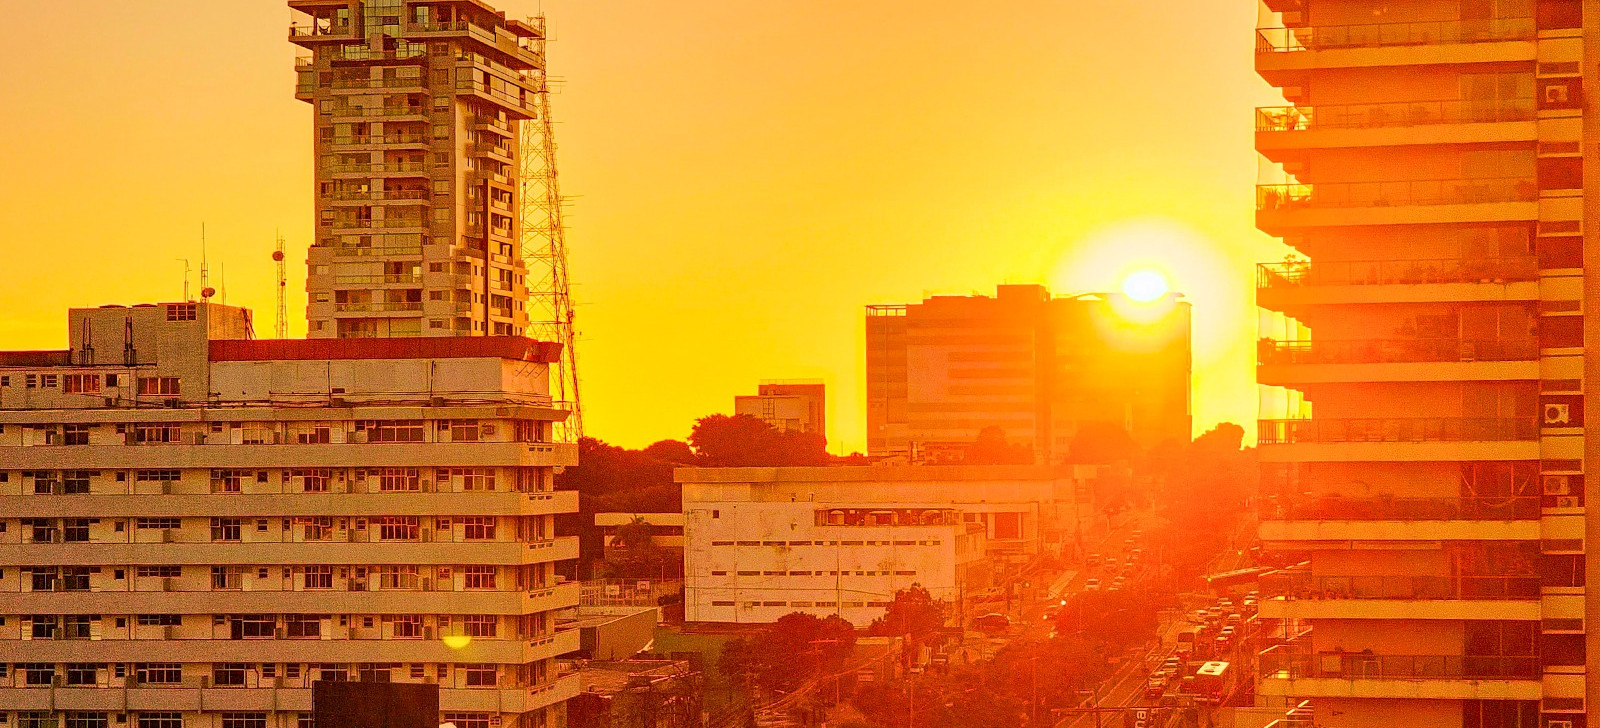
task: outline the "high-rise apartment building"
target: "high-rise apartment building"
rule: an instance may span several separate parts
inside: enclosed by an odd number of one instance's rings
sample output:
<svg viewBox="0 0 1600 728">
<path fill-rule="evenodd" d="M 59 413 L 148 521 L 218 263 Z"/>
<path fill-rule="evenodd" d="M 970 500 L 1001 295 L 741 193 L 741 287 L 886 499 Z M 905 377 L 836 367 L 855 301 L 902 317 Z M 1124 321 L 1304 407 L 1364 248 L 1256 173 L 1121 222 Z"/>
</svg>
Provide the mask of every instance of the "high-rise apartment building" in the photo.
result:
<svg viewBox="0 0 1600 728">
<path fill-rule="evenodd" d="M 1577 0 L 1264 0 L 1272 13 L 1256 40 L 1256 70 L 1283 93 L 1288 105 L 1257 110 L 1256 147 L 1269 165 L 1280 165 L 1289 182 L 1258 189 L 1256 225 L 1294 249 L 1290 260 L 1259 266 L 1258 304 L 1281 316 L 1260 341 L 1258 379 L 1267 387 L 1259 433 L 1263 502 L 1260 538 L 1297 565 L 1264 581 L 1260 613 L 1280 627 L 1259 654 L 1258 699 L 1282 707 L 1302 703 L 1317 726 L 1580 727 L 1600 697 L 1587 655 L 1600 655 L 1591 626 L 1600 603 L 1587 598 L 1587 471 L 1600 464 L 1600 440 L 1586 440 L 1584 397 L 1600 359 L 1584 362 L 1585 309 L 1600 299 L 1600 278 L 1585 275 L 1584 259 L 1597 231 L 1585 222 L 1600 200 L 1584 192 L 1583 167 L 1594 167 L 1597 114 L 1585 111 L 1584 88 L 1596 89 L 1600 12 Z"/>
<path fill-rule="evenodd" d="M 996 296 L 936 296 L 912 305 L 868 305 L 866 319 L 866 366 L 868 401 L 868 448 L 870 455 L 907 455 L 916 460 L 933 460 L 968 447 L 986 427 L 1000 427 L 1009 443 L 1029 446 L 1040 463 L 1058 463 L 1066 454 L 1076 432 L 1084 423 L 1105 422 L 1125 428 L 1139 444 L 1147 447 L 1168 439 L 1186 443 L 1190 435 L 1190 347 L 1189 304 L 1172 295 L 1144 305 L 1117 294 L 1054 298 L 1040 285 L 1001 285 Z"/>
<path fill-rule="evenodd" d="M 577 557 L 577 539 L 554 536 L 553 515 L 577 511 L 575 493 L 552 491 L 553 468 L 576 462 L 575 445 L 551 442 L 552 425 L 565 414 L 551 403 L 546 377 L 559 346 L 516 337 L 380 340 L 252 340 L 247 310 L 194 302 L 71 310 L 69 349 L 0 352 L 0 725 L 21 728 L 308 728 L 314 680 L 425 682 L 441 685 L 441 717 L 463 728 L 560 728 L 564 700 L 577 692 L 576 675 L 559 675 L 553 658 L 579 647 L 575 631 L 557 631 L 552 612 L 578 604 L 578 584 L 557 584 L 554 562 Z"/>
<path fill-rule="evenodd" d="M 735 414 L 757 417 L 781 432 L 802 432 L 826 437 L 826 385 L 819 381 L 773 381 L 759 383 L 757 395 L 743 395 L 735 397 Z"/>
<path fill-rule="evenodd" d="M 528 324 L 526 270 L 520 247 L 520 122 L 534 117 L 544 59 L 540 51 L 543 28 L 506 18 L 479 0 L 290 0 L 289 7 L 305 16 L 289 29 L 290 40 L 311 53 L 297 60 L 297 98 L 313 104 L 316 202 L 315 233 L 308 257 L 309 334 L 312 338 L 523 335 Z"/>
</svg>

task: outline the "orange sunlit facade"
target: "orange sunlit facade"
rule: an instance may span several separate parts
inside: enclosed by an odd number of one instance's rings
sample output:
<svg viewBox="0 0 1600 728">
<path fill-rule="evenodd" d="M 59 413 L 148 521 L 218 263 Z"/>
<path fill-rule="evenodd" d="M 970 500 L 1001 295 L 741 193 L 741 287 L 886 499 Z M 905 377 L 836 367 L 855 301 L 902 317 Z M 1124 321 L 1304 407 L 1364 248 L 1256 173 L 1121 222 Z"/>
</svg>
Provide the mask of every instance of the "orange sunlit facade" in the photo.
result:
<svg viewBox="0 0 1600 728">
<path fill-rule="evenodd" d="M 1591 454 L 1584 437 L 1584 215 L 1584 148 L 1583 59 L 1596 38 L 1575 0 L 1419 0 L 1415 2 L 1271 0 L 1257 37 L 1256 70 L 1283 93 L 1287 105 L 1256 110 L 1256 146 L 1273 181 L 1258 188 L 1256 225 L 1294 249 L 1290 258 L 1258 267 L 1257 301 L 1267 311 L 1258 350 L 1258 382 L 1265 388 L 1259 428 L 1263 543 L 1295 565 L 1264 580 L 1261 615 L 1277 621 L 1259 656 L 1258 703 L 1288 708 L 1308 700 L 1317 726 L 1582 726 L 1593 685 L 1586 673 L 1585 465 Z"/>
</svg>

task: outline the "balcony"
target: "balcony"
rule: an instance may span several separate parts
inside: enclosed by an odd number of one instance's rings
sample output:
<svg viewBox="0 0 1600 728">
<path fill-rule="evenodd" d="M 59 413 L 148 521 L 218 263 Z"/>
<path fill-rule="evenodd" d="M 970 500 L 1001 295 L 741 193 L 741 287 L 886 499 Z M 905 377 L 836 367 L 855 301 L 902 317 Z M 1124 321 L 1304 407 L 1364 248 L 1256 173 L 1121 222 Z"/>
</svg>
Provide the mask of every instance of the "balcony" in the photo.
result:
<svg viewBox="0 0 1600 728">
<path fill-rule="evenodd" d="M 456 90 L 460 93 L 470 93 L 482 99 L 490 101 L 513 114 L 519 119 L 531 119 L 536 116 L 537 107 L 529 92 L 527 99 L 521 95 L 511 93 L 484 83 L 469 80 L 457 81 Z"/>
<path fill-rule="evenodd" d="M 1314 499 L 1264 498 L 1260 516 L 1259 536 L 1262 540 L 1284 544 L 1295 542 L 1412 541 L 1537 541 L 1540 536 L 1541 499 L 1537 496 L 1430 498 L 1351 498 L 1333 496 Z"/>
<path fill-rule="evenodd" d="M 399 190 L 339 191 L 331 192 L 321 195 L 322 200 L 332 202 L 348 202 L 365 204 L 390 202 L 405 204 L 427 204 L 432 198 L 432 193 L 427 190 L 420 190 L 398 189 Z"/>
<path fill-rule="evenodd" d="M 423 162 L 397 162 L 395 163 L 351 164 L 331 164 L 324 167 L 323 172 L 328 175 L 337 176 L 353 175 L 363 177 L 429 177 L 429 165 Z"/>
<path fill-rule="evenodd" d="M 402 315 L 406 314 L 419 313 L 422 309 L 422 301 L 404 301 L 400 302 L 337 302 L 333 304 L 335 314 L 394 313 Z"/>
<path fill-rule="evenodd" d="M 354 34 L 355 26 L 351 24 L 331 24 L 324 22 L 315 22 L 307 24 L 291 24 L 288 29 L 288 41 L 303 47 L 314 47 L 317 43 L 340 42 L 350 42 L 355 38 Z"/>
<path fill-rule="evenodd" d="M 1539 378 L 1539 348 L 1537 339 L 1489 340 L 1470 340 L 1451 338 L 1411 338 L 1405 339 L 1319 340 L 1282 341 L 1263 339 L 1258 342 L 1258 381 L 1263 384 L 1283 386 L 1329 383 L 1423 381 L 1492 381 L 1535 380 Z"/>
<path fill-rule="evenodd" d="M 1257 305 L 1280 311 L 1298 306 L 1361 303 L 1401 303 L 1483 301 L 1532 301 L 1538 298 L 1539 261 L 1533 256 L 1517 257 L 1342 261 L 1293 261 L 1257 265 Z"/>
<path fill-rule="evenodd" d="M 1276 162 L 1295 157 L 1297 152 L 1315 149 L 1432 144 L 1480 144 L 1530 142 L 1536 139 L 1535 102 L 1529 99 L 1498 103 L 1450 100 L 1319 106 L 1259 107 L 1256 112 L 1256 149 Z"/>
<path fill-rule="evenodd" d="M 1263 651 L 1258 658 L 1258 694 L 1310 698 L 1320 697 L 1537 700 L 1542 696 L 1540 659 L 1534 656 L 1405 655 L 1338 652 L 1309 653 L 1300 645 L 1278 645 Z"/>
<path fill-rule="evenodd" d="M 1539 458 L 1539 423 L 1532 416 L 1521 418 L 1437 417 L 1425 418 L 1267 419 L 1258 421 L 1258 440 L 1261 461 L 1266 462 L 1442 461 L 1484 460 L 1530 460 Z"/>
<path fill-rule="evenodd" d="M 1536 219 L 1539 192 L 1536 180 L 1530 177 L 1429 180 L 1304 183 L 1257 185 L 1257 227 L 1273 235 L 1298 227 L 1495 222 Z"/>
<path fill-rule="evenodd" d="M 425 121 L 429 112 L 424 106 L 397 105 L 395 106 L 345 106 L 333 108 L 330 115 L 336 119 L 347 118 L 363 119 L 373 117 L 383 117 L 382 121 L 388 122 L 399 121 Z"/>
<path fill-rule="evenodd" d="M 1258 29 L 1256 43 L 1256 70 L 1273 85 L 1291 85 L 1305 72 L 1316 69 L 1413 66 L 1424 65 L 1532 61 L 1536 24 L 1532 17 L 1471 20 L 1340 25 Z"/>
<path fill-rule="evenodd" d="M 481 46 L 497 51 L 507 60 L 526 70 L 544 68 L 544 55 L 538 50 L 538 36 L 520 36 L 509 33 L 502 35 L 495 29 L 477 25 L 465 20 L 454 21 L 412 22 L 406 24 L 405 31 L 408 36 L 420 36 L 424 39 L 439 37 L 458 36 L 477 41 Z"/>
</svg>

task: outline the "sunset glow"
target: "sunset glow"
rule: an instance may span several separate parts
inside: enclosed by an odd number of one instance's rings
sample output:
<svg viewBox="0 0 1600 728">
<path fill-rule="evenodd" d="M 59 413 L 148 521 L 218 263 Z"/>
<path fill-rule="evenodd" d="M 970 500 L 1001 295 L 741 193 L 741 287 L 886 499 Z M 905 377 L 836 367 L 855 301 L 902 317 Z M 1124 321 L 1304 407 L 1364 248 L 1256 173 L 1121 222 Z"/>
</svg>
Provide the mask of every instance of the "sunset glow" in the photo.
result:
<svg viewBox="0 0 1600 728">
<path fill-rule="evenodd" d="M 1123 280 L 1121 289 L 1124 294 L 1135 301 L 1148 303 L 1160 298 L 1170 292 L 1170 286 L 1165 276 L 1158 272 L 1149 270 L 1132 273 Z"/>
</svg>

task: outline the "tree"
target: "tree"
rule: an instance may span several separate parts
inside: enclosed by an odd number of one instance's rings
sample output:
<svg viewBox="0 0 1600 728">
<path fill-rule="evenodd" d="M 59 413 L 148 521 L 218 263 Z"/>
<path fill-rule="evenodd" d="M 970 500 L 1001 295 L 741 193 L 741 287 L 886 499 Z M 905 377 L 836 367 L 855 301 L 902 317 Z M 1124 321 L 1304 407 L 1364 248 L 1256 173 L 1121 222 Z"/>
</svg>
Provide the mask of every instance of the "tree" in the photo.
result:
<svg viewBox="0 0 1600 728">
<path fill-rule="evenodd" d="M 658 547 L 653 540 L 654 527 L 643 518 L 637 516 L 631 522 L 618 526 L 611 540 L 609 553 L 605 561 L 604 577 L 611 578 L 637 579 L 644 578 L 660 578 L 667 570 L 668 552 Z"/>
<path fill-rule="evenodd" d="M 718 663 L 719 670 L 737 684 L 758 686 L 767 690 L 788 692 L 802 684 L 821 670 L 823 674 L 840 669 L 853 650 L 856 638 L 855 629 L 850 623 L 833 614 L 823 618 L 797 612 L 785 616 L 752 637 L 732 640 L 724 644 Z"/>
<path fill-rule="evenodd" d="M 761 419 L 747 415 L 727 415 L 716 414 L 698 419 L 688 439 L 700 464 L 712 467 L 787 466 L 829 465 L 833 458 L 826 452 L 826 440 L 817 434 L 797 432 L 780 432 Z"/>
<path fill-rule="evenodd" d="M 967 447 L 963 462 L 967 464 L 982 465 L 1007 464 L 1032 464 L 1034 460 L 1032 449 L 1026 445 L 1008 443 L 1003 427 L 991 425 L 981 429 L 975 441 Z"/>
<path fill-rule="evenodd" d="M 1105 464 L 1135 460 L 1139 453 L 1139 448 L 1125 428 L 1112 422 L 1091 421 L 1081 423 L 1069 446 L 1067 461 L 1072 463 Z"/>
<path fill-rule="evenodd" d="M 910 588 L 898 590 L 882 617 L 874 620 L 866 630 L 872 636 L 909 636 L 919 641 L 945 626 L 949 612 L 949 606 L 946 602 L 934 599 L 928 590 L 918 584 L 914 584 Z"/>
</svg>

